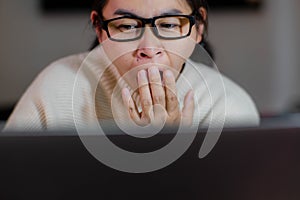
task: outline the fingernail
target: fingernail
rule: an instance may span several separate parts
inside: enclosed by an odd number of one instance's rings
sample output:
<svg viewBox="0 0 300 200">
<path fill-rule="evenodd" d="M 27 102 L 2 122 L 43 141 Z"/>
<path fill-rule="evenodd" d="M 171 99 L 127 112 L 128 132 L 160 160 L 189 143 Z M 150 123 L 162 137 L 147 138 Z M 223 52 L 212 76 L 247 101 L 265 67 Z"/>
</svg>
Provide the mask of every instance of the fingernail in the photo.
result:
<svg viewBox="0 0 300 200">
<path fill-rule="evenodd" d="M 159 72 L 158 68 L 156 67 L 150 67 L 148 70 L 149 74 L 153 75 L 157 75 Z"/>
<path fill-rule="evenodd" d="M 138 82 L 144 83 L 145 82 L 148 80 L 147 77 L 147 72 L 145 70 L 141 70 L 140 72 L 139 70 L 138 77 Z"/>
<path fill-rule="evenodd" d="M 138 72 L 138 75 L 139 79 L 147 79 L 147 74 L 145 70 L 142 70 Z"/>
<path fill-rule="evenodd" d="M 165 76 L 168 78 L 170 78 L 174 75 L 173 74 L 170 70 L 166 70 L 165 72 Z"/>
</svg>

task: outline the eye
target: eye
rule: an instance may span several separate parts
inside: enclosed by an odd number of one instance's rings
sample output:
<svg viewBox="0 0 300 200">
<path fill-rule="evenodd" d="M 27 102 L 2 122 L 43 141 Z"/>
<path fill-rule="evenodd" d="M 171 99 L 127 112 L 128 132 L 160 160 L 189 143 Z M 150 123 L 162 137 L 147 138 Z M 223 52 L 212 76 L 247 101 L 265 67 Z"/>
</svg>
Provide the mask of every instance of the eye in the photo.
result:
<svg viewBox="0 0 300 200">
<path fill-rule="evenodd" d="M 118 28 L 118 29 L 123 32 L 124 31 L 129 31 L 134 30 L 138 28 L 138 26 L 129 24 L 122 24 L 116 27 Z"/>
<path fill-rule="evenodd" d="M 159 27 L 166 29 L 175 29 L 179 27 L 180 25 L 172 23 L 163 23 L 159 24 Z"/>
</svg>

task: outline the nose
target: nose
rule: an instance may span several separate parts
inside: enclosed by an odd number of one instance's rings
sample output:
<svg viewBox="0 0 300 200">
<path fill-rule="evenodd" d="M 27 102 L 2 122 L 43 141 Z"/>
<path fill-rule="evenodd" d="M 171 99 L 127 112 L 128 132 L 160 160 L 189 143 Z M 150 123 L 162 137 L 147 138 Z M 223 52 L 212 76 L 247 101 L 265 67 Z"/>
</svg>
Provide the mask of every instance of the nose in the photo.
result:
<svg viewBox="0 0 300 200">
<path fill-rule="evenodd" d="M 156 48 L 152 47 L 147 47 L 143 48 L 139 48 L 138 51 L 138 57 L 141 59 L 152 59 L 152 58 L 160 56 L 162 53 L 161 49 Z"/>
<path fill-rule="evenodd" d="M 145 28 L 145 32 L 143 36 L 140 41 L 137 51 L 137 55 L 138 59 L 143 60 L 151 59 L 159 57 L 163 55 L 163 51 L 161 43 L 159 39 L 155 36 L 151 30 L 151 28 Z"/>
</svg>

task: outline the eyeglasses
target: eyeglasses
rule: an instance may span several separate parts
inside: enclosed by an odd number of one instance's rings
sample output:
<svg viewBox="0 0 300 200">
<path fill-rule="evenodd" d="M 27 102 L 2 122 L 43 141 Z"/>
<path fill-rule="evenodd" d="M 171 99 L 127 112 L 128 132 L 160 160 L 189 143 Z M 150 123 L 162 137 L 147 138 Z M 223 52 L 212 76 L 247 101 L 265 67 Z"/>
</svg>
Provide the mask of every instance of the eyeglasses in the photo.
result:
<svg viewBox="0 0 300 200">
<path fill-rule="evenodd" d="M 195 22 L 195 17 L 191 15 L 168 15 L 164 16 L 159 16 L 151 18 L 127 17 L 128 16 L 120 17 L 104 21 L 99 20 L 101 24 L 103 29 L 106 31 L 108 36 L 110 40 L 120 42 L 125 42 L 132 41 L 140 39 L 143 35 L 145 31 L 146 24 L 150 24 L 151 29 L 155 36 L 158 38 L 166 40 L 174 40 L 183 38 L 187 37 L 191 34 L 191 30 Z"/>
</svg>

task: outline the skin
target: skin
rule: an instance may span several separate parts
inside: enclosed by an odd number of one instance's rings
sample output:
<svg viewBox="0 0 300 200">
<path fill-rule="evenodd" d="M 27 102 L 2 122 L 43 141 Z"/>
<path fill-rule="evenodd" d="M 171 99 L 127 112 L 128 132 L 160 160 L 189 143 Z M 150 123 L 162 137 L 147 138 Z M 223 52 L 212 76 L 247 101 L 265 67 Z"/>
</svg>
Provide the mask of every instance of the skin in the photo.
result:
<svg viewBox="0 0 300 200">
<path fill-rule="evenodd" d="M 96 31 L 99 41 L 107 54 L 117 68 L 121 76 L 134 69 L 140 69 L 132 76 L 136 76 L 141 103 L 142 113 L 138 112 L 136 104 L 132 98 L 127 88 L 122 89 L 122 97 L 130 118 L 139 125 L 143 126 L 150 123 L 156 125 L 166 122 L 169 125 L 178 124 L 181 119 L 184 125 L 191 125 L 193 118 L 194 102 L 193 91 L 189 91 L 185 96 L 183 109 L 180 110 L 176 93 L 176 79 L 185 61 L 192 53 L 196 43 L 198 43 L 202 40 L 202 36 L 204 25 L 200 23 L 199 27 L 193 26 L 191 35 L 187 38 L 176 40 L 162 40 L 157 38 L 148 26 L 145 31 L 143 37 L 139 40 L 127 42 L 118 42 L 109 40 L 106 32 L 98 27 Z M 155 16 L 159 16 L 165 13 L 171 13 L 176 9 L 181 14 L 188 15 L 193 12 L 185 0 L 130 0 L 126 1 L 122 0 L 109 0 L 103 11 L 103 16 L 105 20 L 123 16 L 123 15 L 117 12 L 121 9 L 143 18 L 151 18 Z M 95 20 L 98 14 L 95 10 L 91 12 L 91 21 Z M 205 10 L 201 7 L 200 11 L 205 17 Z"/>
</svg>

